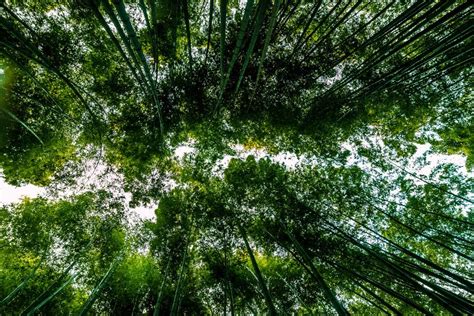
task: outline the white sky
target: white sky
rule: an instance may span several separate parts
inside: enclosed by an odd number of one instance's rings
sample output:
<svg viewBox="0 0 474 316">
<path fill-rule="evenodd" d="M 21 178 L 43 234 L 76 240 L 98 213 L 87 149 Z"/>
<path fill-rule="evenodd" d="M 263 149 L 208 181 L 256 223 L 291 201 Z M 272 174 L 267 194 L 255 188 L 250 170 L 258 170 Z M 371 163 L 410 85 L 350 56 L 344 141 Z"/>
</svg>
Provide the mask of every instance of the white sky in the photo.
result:
<svg viewBox="0 0 474 316">
<path fill-rule="evenodd" d="M 24 197 L 29 197 L 33 198 L 38 196 L 44 193 L 45 191 L 43 188 L 32 185 L 31 184 L 19 187 L 16 187 L 5 183 L 3 175 L 0 175 L 0 204 L 7 204 L 11 203 L 18 202 Z"/>
<path fill-rule="evenodd" d="M 7 204 L 19 202 L 25 197 L 34 198 L 45 194 L 46 190 L 43 188 L 29 184 L 24 186 L 16 187 L 5 183 L 4 178 L 0 170 L 0 204 Z M 413 162 L 408 166 L 409 170 L 414 172 L 419 175 L 427 175 L 438 165 L 442 163 L 452 163 L 461 167 L 461 172 L 467 175 L 468 173 L 465 168 L 466 156 L 458 155 L 429 154 L 427 160 L 428 164 L 420 169 L 416 167 Z M 227 155 L 222 159 L 216 163 L 215 171 L 216 175 L 221 174 L 232 158 L 236 158 L 245 159 L 248 155 L 253 155 L 258 159 L 268 156 L 263 150 L 246 150 L 240 145 L 234 146 L 236 152 L 235 156 Z M 303 158 L 298 159 L 295 154 L 287 153 L 283 153 L 270 157 L 272 161 L 281 163 L 290 169 L 294 168 Z M 155 211 L 157 204 L 150 205 L 133 208 L 131 210 L 136 212 L 139 218 L 153 220 L 155 217 Z M 194 150 L 191 143 L 177 147 L 175 151 L 175 155 L 178 159 L 182 159 L 186 154 L 192 154 Z M 412 158 L 412 162 L 426 151 L 429 150 L 430 145 L 418 145 L 418 150 Z M 125 193 L 127 204 L 131 199 L 131 193 Z M 112 181 L 121 181 L 111 176 Z"/>
</svg>

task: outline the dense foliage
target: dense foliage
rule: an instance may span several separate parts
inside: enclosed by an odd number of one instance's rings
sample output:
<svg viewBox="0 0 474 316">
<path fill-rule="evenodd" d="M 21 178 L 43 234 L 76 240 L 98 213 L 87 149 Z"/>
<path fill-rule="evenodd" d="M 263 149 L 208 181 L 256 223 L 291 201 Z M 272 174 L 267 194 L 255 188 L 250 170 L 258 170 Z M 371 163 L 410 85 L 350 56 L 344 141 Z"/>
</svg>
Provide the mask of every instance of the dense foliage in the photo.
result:
<svg viewBox="0 0 474 316">
<path fill-rule="evenodd" d="M 468 0 L 317 0 L 178 1 L 166 0 L 0 0 L 0 169 L 5 182 L 14 185 L 32 184 L 46 188 L 44 196 L 0 207 L 0 315 L 10 315 L 302 314 L 376 315 L 381 314 L 473 314 L 474 204 L 474 111 L 472 93 L 473 6 Z M 437 157 L 456 154 L 465 157 L 465 165 L 431 162 Z M 156 206 L 156 218 L 137 219 L 136 208 Z"/>
</svg>

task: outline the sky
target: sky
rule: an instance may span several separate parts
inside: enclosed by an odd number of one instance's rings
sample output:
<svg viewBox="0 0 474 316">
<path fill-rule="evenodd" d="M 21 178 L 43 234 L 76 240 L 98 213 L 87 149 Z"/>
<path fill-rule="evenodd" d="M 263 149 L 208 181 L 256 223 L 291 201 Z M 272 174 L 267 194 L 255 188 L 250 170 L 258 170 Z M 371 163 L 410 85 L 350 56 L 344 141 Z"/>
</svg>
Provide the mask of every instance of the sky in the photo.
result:
<svg viewBox="0 0 474 316">
<path fill-rule="evenodd" d="M 31 184 L 19 187 L 13 186 L 6 183 L 4 177 L 0 174 L 0 204 L 7 204 L 11 203 L 18 202 L 24 197 L 29 197 L 33 198 L 45 193 L 44 188 L 38 187 Z"/>
<path fill-rule="evenodd" d="M 0 169 L 0 204 L 7 204 L 19 202 L 25 197 L 33 198 L 44 195 L 46 191 L 45 189 L 31 184 L 18 187 L 7 184 Z M 428 175 L 437 166 L 442 163 L 451 163 L 461 167 L 463 173 L 471 175 L 465 168 L 466 156 L 458 155 L 428 154 L 427 165 L 421 168 L 416 169 L 414 164 L 409 164 L 409 170 L 419 175 Z M 227 155 L 216 164 L 216 172 L 223 171 L 232 158 L 237 158 L 244 159 L 250 155 L 254 155 L 257 159 L 266 156 L 265 152 L 258 150 L 244 150 L 242 146 L 235 146 L 236 156 L 231 156 Z M 153 220 L 155 217 L 155 211 L 157 204 L 136 207 L 131 209 L 140 219 L 147 220 Z M 275 162 L 280 162 L 290 169 L 294 168 L 300 160 L 293 154 L 289 153 L 283 153 L 270 158 Z M 175 156 L 179 159 L 183 159 L 186 154 L 192 154 L 193 151 L 192 144 L 186 144 L 175 149 Z M 425 151 L 429 150 L 429 145 L 418 145 L 418 149 L 412 158 L 412 161 L 421 156 Z M 131 201 L 131 194 L 125 192 L 126 201 Z M 116 179 L 112 179 L 112 181 L 121 181 Z"/>
</svg>

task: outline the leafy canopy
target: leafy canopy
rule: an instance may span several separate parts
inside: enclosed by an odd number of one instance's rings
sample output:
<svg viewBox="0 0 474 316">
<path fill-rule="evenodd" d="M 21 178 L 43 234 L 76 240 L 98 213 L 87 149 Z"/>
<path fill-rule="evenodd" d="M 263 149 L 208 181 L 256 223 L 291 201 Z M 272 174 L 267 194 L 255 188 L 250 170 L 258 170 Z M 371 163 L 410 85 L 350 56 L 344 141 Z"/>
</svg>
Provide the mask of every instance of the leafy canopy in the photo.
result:
<svg viewBox="0 0 474 316">
<path fill-rule="evenodd" d="M 0 314 L 46 315 L 85 314 L 135 315 L 184 314 L 361 314 L 473 314 L 473 177 L 474 154 L 472 82 L 472 7 L 470 1 L 264 0 L 231 1 L 112 0 L 0 1 L 0 169 L 5 182 L 14 185 L 32 184 L 46 188 L 46 195 L 0 208 Z M 455 154 L 466 159 L 464 167 L 450 163 L 432 163 L 433 159 Z M 156 206 L 154 219 L 137 219 L 135 208 Z"/>
</svg>

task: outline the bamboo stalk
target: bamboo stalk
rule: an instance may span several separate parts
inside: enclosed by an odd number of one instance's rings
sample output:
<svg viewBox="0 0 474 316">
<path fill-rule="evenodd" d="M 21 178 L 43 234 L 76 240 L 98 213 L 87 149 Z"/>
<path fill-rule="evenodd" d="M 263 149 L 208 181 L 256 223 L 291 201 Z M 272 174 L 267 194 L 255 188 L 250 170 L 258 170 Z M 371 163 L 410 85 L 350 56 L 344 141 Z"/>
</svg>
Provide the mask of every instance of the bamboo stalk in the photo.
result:
<svg viewBox="0 0 474 316">
<path fill-rule="evenodd" d="M 267 306 L 269 309 L 269 314 L 272 315 L 277 315 L 277 313 L 273 303 L 273 301 L 264 280 L 257 263 L 254 256 L 251 248 L 247 239 L 247 236 L 245 231 L 242 226 L 239 225 L 239 230 L 245 244 L 248 255 L 249 254 L 254 271 L 259 283 L 267 304 Z"/>
<path fill-rule="evenodd" d="M 311 270 L 312 274 L 315 278 L 317 282 L 322 289 L 325 297 L 332 305 L 335 310 L 337 311 L 338 315 L 348 315 L 348 313 L 344 307 L 339 301 L 329 287 L 322 276 L 316 268 L 313 263 L 311 259 L 301 245 L 296 239 L 289 231 L 285 230 L 285 232 L 291 240 L 295 247 L 297 251 L 306 263 Z"/>
<path fill-rule="evenodd" d="M 87 315 L 87 314 L 91 308 L 106 284 L 117 267 L 122 257 L 120 254 L 118 257 L 114 259 L 114 260 L 105 274 L 100 281 L 92 291 L 86 302 L 83 305 L 79 313 L 80 316 Z"/>
</svg>

